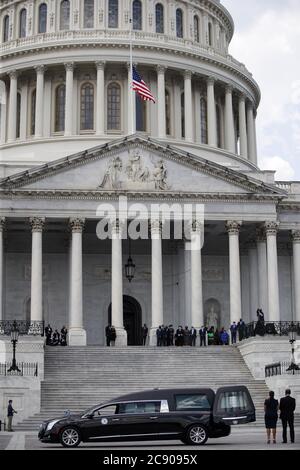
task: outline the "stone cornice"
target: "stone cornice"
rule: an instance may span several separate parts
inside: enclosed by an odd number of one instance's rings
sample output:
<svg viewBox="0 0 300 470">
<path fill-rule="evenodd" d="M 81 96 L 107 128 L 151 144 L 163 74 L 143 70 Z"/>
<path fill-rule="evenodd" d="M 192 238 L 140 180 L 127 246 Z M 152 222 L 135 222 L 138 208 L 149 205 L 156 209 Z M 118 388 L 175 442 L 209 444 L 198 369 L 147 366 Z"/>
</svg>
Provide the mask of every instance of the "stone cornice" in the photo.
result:
<svg viewBox="0 0 300 470">
<path fill-rule="evenodd" d="M 287 195 L 284 191 L 279 189 L 275 186 L 268 185 L 229 168 L 193 155 L 189 153 L 169 145 L 164 145 L 151 138 L 147 139 L 136 135 L 132 135 L 80 153 L 48 163 L 0 180 L 0 194 L 8 190 L 10 194 L 16 189 L 67 170 L 68 169 L 84 165 L 92 161 L 111 157 L 123 150 L 128 150 L 138 147 L 147 151 L 152 150 L 166 160 L 170 160 L 194 170 L 214 177 L 235 185 L 247 191 L 249 195 L 237 194 L 238 198 L 249 199 L 250 194 L 253 200 L 267 199 L 277 201 L 282 199 Z M 201 197 L 201 193 L 197 196 Z M 85 191 L 88 193 L 92 191 Z"/>
</svg>

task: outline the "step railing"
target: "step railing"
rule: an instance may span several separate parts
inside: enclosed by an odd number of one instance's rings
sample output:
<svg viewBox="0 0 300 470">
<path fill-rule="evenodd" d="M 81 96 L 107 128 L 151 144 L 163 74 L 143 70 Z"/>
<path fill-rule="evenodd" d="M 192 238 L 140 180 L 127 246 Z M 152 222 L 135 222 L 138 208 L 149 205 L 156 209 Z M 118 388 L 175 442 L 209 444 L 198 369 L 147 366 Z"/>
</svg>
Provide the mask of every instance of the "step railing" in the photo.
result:
<svg viewBox="0 0 300 470">
<path fill-rule="evenodd" d="M 282 361 L 284 362 L 280 362 L 268 365 L 265 368 L 265 377 L 268 378 L 277 376 L 288 375 L 300 375 L 300 366 L 292 362 Z"/>
<path fill-rule="evenodd" d="M 16 364 L 16 367 L 12 367 L 12 362 L 8 362 L 4 363 L 0 363 L 0 376 L 5 376 L 9 377 L 11 376 L 34 377 L 38 377 L 39 371 L 38 363 L 24 363 L 24 362 Z"/>
<path fill-rule="evenodd" d="M 282 321 L 274 322 L 258 321 L 244 325 L 241 331 L 239 331 L 240 335 L 240 340 L 242 340 L 257 336 L 263 337 L 267 335 L 278 336 L 289 336 L 290 332 L 294 332 L 296 335 L 300 336 L 300 322 L 296 322 Z"/>
</svg>

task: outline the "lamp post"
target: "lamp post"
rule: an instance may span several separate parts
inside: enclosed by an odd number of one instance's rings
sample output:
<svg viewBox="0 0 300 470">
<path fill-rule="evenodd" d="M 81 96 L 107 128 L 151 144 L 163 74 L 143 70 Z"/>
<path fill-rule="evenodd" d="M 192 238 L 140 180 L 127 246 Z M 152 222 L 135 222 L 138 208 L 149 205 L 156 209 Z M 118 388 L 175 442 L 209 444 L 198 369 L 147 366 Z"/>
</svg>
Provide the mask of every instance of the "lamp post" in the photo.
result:
<svg viewBox="0 0 300 470">
<path fill-rule="evenodd" d="M 14 321 L 13 326 L 11 330 L 11 341 L 13 345 L 13 354 L 12 365 L 8 371 L 9 372 L 15 371 L 20 372 L 22 371 L 18 368 L 16 361 L 16 345 L 18 341 L 19 333 L 19 331 L 17 327 L 17 323 L 18 322 Z"/>
<path fill-rule="evenodd" d="M 125 266 L 125 273 L 126 277 L 130 283 L 131 283 L 133 279 L 134 279 L 136 266 L 135 265 L 133 262 L 131 255 L 131 241 L 129 237 L 129 257 L 127 262 Z"/>
<path fill-rule="evenodd" d="M 292 371 L 294 376 L 295 372 L 296 371 L 300 370 L 300 368 L 295 362 L 295 358 L 294 353 L 295 351 L 294 344 L 296 341 L 296 336 L 295 331 L 294 324 L 292 324 L 291 329 L 289 333 L 289 341 L 291 345 L 292 350 L 291 359 L 291 363 L 287 371 Z"/>
</svg>

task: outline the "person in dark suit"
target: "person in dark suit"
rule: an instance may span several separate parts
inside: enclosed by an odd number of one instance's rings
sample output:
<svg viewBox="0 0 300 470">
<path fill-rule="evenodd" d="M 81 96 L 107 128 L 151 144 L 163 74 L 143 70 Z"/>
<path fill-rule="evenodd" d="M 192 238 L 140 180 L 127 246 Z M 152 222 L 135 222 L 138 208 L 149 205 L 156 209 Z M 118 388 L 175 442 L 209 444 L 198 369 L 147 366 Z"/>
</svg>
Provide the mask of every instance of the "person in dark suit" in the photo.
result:
<svg viewBox="0 0 300 470">
<path fill-rule="evenodd" d="M 45 329 L 46 341 L 46 345 L 51 345 L 52 337 L 52 333 L 53 331 L 49 323 L 48 325 Z"/>
<path fill-rule="evenodd" d="M 180 347 L 182 347 L 184 344 L 184 331 L 182 327 L 183 326 L 179 326 L 176 332 L 175 339 L 176 337 L 176 345 Z"/>
<path fill-rule="evenodd" d="M 114 326 L 111 326 L 110 331 L 110 344 L 111 346 L 115 346 L 116 339 L 117 335 L 116 330 Z"/>
<path fill-rule="evenodd" d="M 276 432 L 278 417 L 278 410 L 279 406 L 278 402 L 279 401 L 274 398 L 275 395 L 273 391 L 269 391 L 269 399 L 265 400 L 264 406 L 265 414 L 265 425 L 267 433 L 267 443 L 270 444 L 271 440 L 271 432 L 273 436 L 273 443 L 276 444 Z"/>
<path fill-rule="evenodd" d="M 170 324 L 169 329 L 168 334 L 169 332 L 168 339 L 168 346 L 174 346 L 174 336 L 175 332 L 172 324 L 171 326 Z"/>
<path fill-rule="evenodd" d="M 197 330 L 192 326 L 191 330 L 190 331 L 190 345 L 193 347 L 197 346 L 196 345 L 197 334 Z"/>
<path fill-rule="evenodd" d="M 52 345 L 54 346 L 58 346 L 60 343 L 60 335 L 57 329 L 56 329 L 54 333 L 53 332 L 53 336 Z"/>
<path fill-rule="evenodd" d="M 238 328 L 236 322 L 233 322 L 233 323 L 230 328 L 231 334 L 231 336 L 232 344 L 236 344 L 237 340 L 237 334 Z"/>
<path fill-rule="evenodd" d="M 283 430 L 283 443 L 287 443 L 287 425 L 289 425 L 290 432 L 291 444 L 295 442 L 294 419 L 294 412 L 296 408 L 296 400 L 291 397 L 291 390 L 287 389 L 285 393 L 286 396 L 283 398 L 281 398 L 279 407 L 280 411 L 280 418 L 282 422 Z"/>
<path fill-rule="evenodd" d="M 106 326 L 105 331 L 106 339 L 106 343 L 107 347 L 110 347 L 110 342 L 111 330 L 111 326 L 110 324 Z"/>
<path fill-rule="evenodd" d="M 142 342 L 143 346 L 145 346 L 147 341 L 148 333 L 148 328 L 146 324 L 144 324 L 142 328 Z"/>
<path fill-rule="evenodd" d="M 63 328 L 61 330 L 61 340 L 60 342 L 61 346 L 67 346 L 67 336 L 68 332 L 66 327 L 64 325 Z"/>
<path fill-rule="evenodd" d="M 200 330 L 199 329 L 200 341 L 200 347 L 204 346 L 204 347 L 206 346 L 206 342 L 207 328 L 203 326 L 202 326 Z"/>
</svg>

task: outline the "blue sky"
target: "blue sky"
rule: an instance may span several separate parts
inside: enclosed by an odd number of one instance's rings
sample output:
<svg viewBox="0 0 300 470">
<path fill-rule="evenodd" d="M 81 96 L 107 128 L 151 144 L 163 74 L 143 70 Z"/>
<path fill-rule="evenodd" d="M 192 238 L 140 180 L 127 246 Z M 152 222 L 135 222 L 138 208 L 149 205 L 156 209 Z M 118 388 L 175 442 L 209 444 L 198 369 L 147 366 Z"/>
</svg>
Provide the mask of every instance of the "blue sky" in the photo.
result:
<svg viewBox="0 0 300 470">
<path fill-rule="evenodd" d="M 276 180 L 300 180 L 300 0 L 221 0 L 222 4 L 230 11 L 235 23 L 235 34 L 229 51 L 235 58 L 244 63 L 253 74 L 261 89 L 262 99 L 258 112 L 257 128 L 258 140 L 259 166 L 263 169 L 277 170 Z"/>
</svg>

